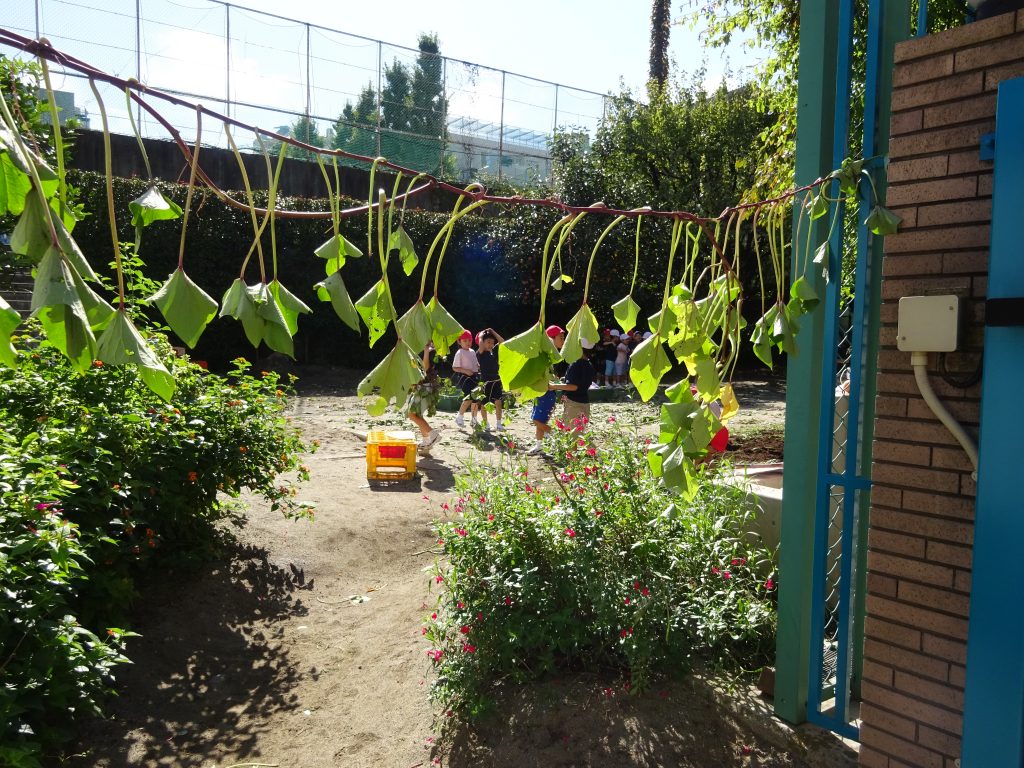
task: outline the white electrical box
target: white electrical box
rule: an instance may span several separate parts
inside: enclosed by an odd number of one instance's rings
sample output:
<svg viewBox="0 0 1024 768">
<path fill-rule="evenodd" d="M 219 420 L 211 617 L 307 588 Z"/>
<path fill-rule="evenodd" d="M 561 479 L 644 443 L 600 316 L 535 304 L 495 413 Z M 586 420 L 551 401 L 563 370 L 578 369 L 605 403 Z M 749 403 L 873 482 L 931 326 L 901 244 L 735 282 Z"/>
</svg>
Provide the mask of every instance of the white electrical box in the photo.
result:
<svg viewBox="0 0 1024 768">
<path fill-rule="evenodd" d="M 960 298 L 954 294 L 940 296 L 925 296 L 903 297 L 899 300 L 898 315 L 897 346 L 900 351 L 915 352 L 950 352 L 956 350 L 958 341 Z"/>
</svg>

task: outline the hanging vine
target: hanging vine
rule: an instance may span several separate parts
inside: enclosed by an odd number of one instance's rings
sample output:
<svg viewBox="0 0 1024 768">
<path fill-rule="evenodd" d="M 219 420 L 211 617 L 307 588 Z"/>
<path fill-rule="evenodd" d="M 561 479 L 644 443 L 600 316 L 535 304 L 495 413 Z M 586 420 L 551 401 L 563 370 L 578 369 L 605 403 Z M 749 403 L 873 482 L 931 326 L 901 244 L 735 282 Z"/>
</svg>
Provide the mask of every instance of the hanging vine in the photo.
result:
<svg viewBox="0 0 1024 768">
<path fill-rule="evenodd" d="M 190 166 L 184 211 L 162 196 L 153 178 L 147 192 L 129 205 L 139 250 L 143 228 L 159 221 L 182 218 L 177 268 L 150 301 L 185 344 L 192 348 L 217 312 L 241 322 L 249 341 L 292 356 L 299 315 L 312 311 L 280 282 L 275 224 L 279 218 L 320 218 L 330 220 L 332 235 L 312 253 L 324 260 L 326 278 L 314 286 L 320 301 L 329 302 L 340 319 L 354 330 L 365 325 L 371 348 L 394 324 L 397 344 L 357 387 L 373 415 L 403 403 L 410 388 L 423 377 L 421 352 L 429 342 L 445 353 L 464 328 L 442 304 L 438 286 L 445 253 L 459 221 L 489 205 L 554 207 L 563 213 L 548 232 L 540 255 L 538 322 L 498 347 L 499 373 L 505 388 L 528 400 L 546 392 L 552 365 L 559 360 L 574 361 L 600 337 L 597 319 L 588 302 L 592 268 L 607 234 L 627 220 L 635 221 L 633 274 L 628 293 L 609 308 L 624 332 L 636 328 L 642 308 L 633 296 L 643 247 L 642 224 L 646 218 L 669 219 L 671 232 L 661 303 L 645 320 L 651 333 L 631 355 L 630 379 L 644 401 L 653 397 L 676 360 L 689 375 L 666 389 L 659 440 L 648 453 L 653 470 L 686 496 L 694 490 L 695 464 L 720 428 L 739 408 L 729 382 L 741 348 L 744 297 L 739 271 L 740 239 L 747 234 L 755 249 L 762 311 L 749 336 L 755 355 L 771 367 L 775 351 L 794 355 L 800 320 L 819 304 L 814 277 L 829 261 L 829 237 L 811 252 L 810 223 L 831 213 L 830 234 L 840 220 L 843 204 L 864 194 L 874 203 L 866 224 L 875 235 L 892 234 L 900 221 L 878 201 L 875 182 L 860 160 L 848 160 L 826 177 L 774 199 L 728 208 L 716 217 L 650 209 L 617 210 L 600 203 L 578 208 L 554 200 L 499 197 L 475 183 L 462 189 L 387 161 L 313 146 L 256 128 L 132 81 L 112 77 L 40 43 L 0 29 L 0 41 L 40 56 L 49 93 L 48 59 L 89 77 L 104 126 L 109 209 L 118 292 L 116 309 L 88 286 L 99 278 L 71 236 L 75 216 L 66 204 L 63 162 L 51 169 L 26 137 L 0 97 L 0 213 L 19 216 L 10 244 L 36 264 L 32 308 L 48 340 L 83 370 L 95 361 L 138 366 L 147 385 L 166 400 L 173 393 L 174 381 L 126 313 L 124 287 L 111 184 L 110 142 L 105 110 L 95 83 L 103 80 L 124 91 L 131 115 L 133 104 L 153 115 L 170 133 Z M 255 236 L 241 263 L 239 274 L 218 303 L 185 274 L 186 234 L 194 187 L 201 182 L 226 204 L 249 212 Z M 567 325 L 568 334 L 560 352 L 544 332 L 548 292 L 573 281 L 562 267 L 563 248 L 569 248 L 581 220 L 597 215 L 612 217 L 591 246 L 580 308 Z M 324 178 L 329 210 L 296 212 L 276 209 L 281 168 L 290 146 L 312 152 Z M 403 225 L 407 199 L 435 186 L 458 194 L 453 210 L 421 259 Z M 241 170 L 246 200 L 237 200 L 218 188 L 199 164 L 203 118 L 220 123 Z M 356 214 L 367 216 L 367 258 L 376 254 L 382 272 L 372 287 L 353 303 L 341 275 L 347 260 L 365 254 L 340 234 L 340 220 Z M 232 129 L 252 131 L 265 159 L 268 193 L 267 208 L 259 208 Z M 342 210 L 338 158 L 363 161 L 370 169 L 367 205 Z M 420 290 L 414 305 L 398 317 L 387 268 L 395 253 L 407 278 L 420 269 Z M 151 100 L 192 107 L 196 114 L 196 137 L 191 148 L 151 104 Z M 16 365 L 17 353 L 10 339 L 22 319 L 0 298 L 0 364 Z M 795 239 L 804 231 L 805 252 L 794 259 L 785 226 L 792 219 Z M 374 184 L 381 168 L 396 173 L 390 196 Z M 259 282 L 247 285 L 244 275 L 254 254 L 259 268 Z M 281 142 L 275 167 L 266 148 L 265 139 Z M 133 119 L 132 124 L 150 177 L 148 158 Z M 270 229 L 270 271 L 262 239 Z M 53 120 L 55 146 L 61 145 L 59 120 Z M 431 267 L 434 294 L 425 301 Z M 708 405 L 721 400 L 720 417 Z M 786 275 L 791 262 L 797 274 Z"/>
</svg>

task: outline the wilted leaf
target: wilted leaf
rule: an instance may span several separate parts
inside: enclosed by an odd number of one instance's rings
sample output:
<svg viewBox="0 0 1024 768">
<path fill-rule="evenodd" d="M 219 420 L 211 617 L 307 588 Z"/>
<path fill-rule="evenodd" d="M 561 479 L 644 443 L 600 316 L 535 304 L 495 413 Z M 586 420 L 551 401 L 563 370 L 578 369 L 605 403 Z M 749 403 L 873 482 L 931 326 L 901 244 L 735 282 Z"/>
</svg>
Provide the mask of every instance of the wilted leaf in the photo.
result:
<svg viewBox="0 0 1024 768">
<path fill-rule="evenodd" d="M 884 206 L 876 205 L 871 210 L 865 222 L 865 224 L 874 235 L 887 235 L 896 233 L 900 224 L 902 219 Z"/>
<path fill-rule="evenodd" d="M 189 349 L 193 348 L 209 323 L 216 315 L 218 307 L 217 302 L 189 278 L 181 268 L 174 271 L 156 293 L 146 300 L 157 306 L 171 329 Z"/>
<path fill-rule="evenodd" d="M 97 357 L 106 364 L 117 365 L 131 364 L 137 366 L 144 381 L 148 387 L 165 401 L 169 401 L 175 390 L 175 382 L 173 377 L 162 364 L 154 351 L 142 337 L 124 312 L 118 312 L 99 338 L 97 346 Z"/>
<path fill-rule="evenodd" d="M 588 305 L 584 304 L 567 325 L 567 334 L 561 352 L 563 359 L 570 364 L 582 357 L 582 340 L 586 340 L 595 345 L 600 339 L 600 335 L 596 318 Z"/>
<path fill-rule="evenodd" d="M 400 224 L 397 229 L 391 233 L 388 245 L 388 251 L 398 250 L 401 263 L 405 275 L 410 276 L 418 264 L 419 259 L 415 251 L 414 245 L 410 237 Z"/>
<path fill-rule="evenodd" d="M 377 395 L 387 404 L 402 404 L 410 387 L 419 382 L 423 378 L 422 360 L 404 341 L 399 340 L 394 348 L 358 385 L 357 392 L 360 396 Z M 374 407 L 379 409 L 379 401 L 374 401 Z"/>
<path fill-rule="evenodd" d="M 145 227 L 157 220 L 171 220 L 179 218 L 182 214 L 182 209 L 175 203 L 164 196 L 156 184 L 151 184 L 143 194 L 129 203 L 129 208 L 132 215 L 132 225 L 136 227 Z"/>
<path fill-rule="evenodd" d="M 626 296 L 611 306 L 616 321 L 623 331 L 632 331 L 635 327 L 640 307 L 633 299 L 631 295 Z"/>
<path fill-rule="evenodd" d="M 383 336 L 390 324 L 395 318 L 390 296 L 382 278 L 370 288 L 355 304 L 355 308 L 364 321 L 369 333 L 369 346 L 372 347 Z"/>
<path fill-rule="evenodd" d="M 662 337 L 658 334 L 654 334 L 643 341 L 633 352 L 630 359 L 630 378 L 644 402 L 650 400 L 657 391 L 658 385 L 663 377 L 671 368 L 671 364 L 662 343 Z"/>
<path fill-rule="evenodd" d="M 0 295 L 0 362 L 9 367 L 15 367 L 17 354 L 11 342 L 10 338 L 13 332 L 21 324 L 21 318 L 17 311 L 10 307 L 6 301 Z"/>
<path fill-rule="evenodd" d="M 395 323 L 399 336 L 414 350 L 422 351 L 431 339 L 432 329 L 425 305 L 419 300 Z"/>
<path fill-rule="evenodd" d="M 338 317 L 353 330 L 358 332 L 360 328 L 359 323 L 359 316 L 353 304 L 342 278 L 340 270 L 333 273 L 325 280 L 315 285 L 318 297 L 321 301 L 330 301 Z"/>
<path fill-rule="evenodd" d="M 329 276 L 344 266 L 347 258 L 357 258 L 363 255 L 361 250 L 339 234 L 333 236 L 314 251 L 315 255 L 326 260 L 325 274 Z"/>
<path fill-rule="evenodd" d="M 435 348 L 440 354 L 445 354 L 456 341 L 465 328 L 442 306 L 435 295 L 426 306 L 427 316 L 430 322 L 432 338 Z"/>
</svg>

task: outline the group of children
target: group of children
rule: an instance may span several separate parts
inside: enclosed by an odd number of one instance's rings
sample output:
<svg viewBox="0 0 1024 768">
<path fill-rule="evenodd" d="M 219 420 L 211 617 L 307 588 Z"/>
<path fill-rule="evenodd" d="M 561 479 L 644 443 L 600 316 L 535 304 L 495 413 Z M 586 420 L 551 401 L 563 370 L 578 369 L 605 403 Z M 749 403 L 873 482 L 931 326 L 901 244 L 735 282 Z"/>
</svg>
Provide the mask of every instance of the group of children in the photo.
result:
<svg viewBox="0 0 1024 768">
<path fill-rule="evenodd" d="M 599 345 L 601 356 L 597 372 L 597 380 L 598 386 L 618 387 L 627 387 L 629 383 L 629 362 L 635 348 L 653 334 L 649 331 L 642 333 L 635 330 L 631 332 L 620 332 L 616 329 L 609 328 L 603 330 L 603 338 Z"/>
</svg>

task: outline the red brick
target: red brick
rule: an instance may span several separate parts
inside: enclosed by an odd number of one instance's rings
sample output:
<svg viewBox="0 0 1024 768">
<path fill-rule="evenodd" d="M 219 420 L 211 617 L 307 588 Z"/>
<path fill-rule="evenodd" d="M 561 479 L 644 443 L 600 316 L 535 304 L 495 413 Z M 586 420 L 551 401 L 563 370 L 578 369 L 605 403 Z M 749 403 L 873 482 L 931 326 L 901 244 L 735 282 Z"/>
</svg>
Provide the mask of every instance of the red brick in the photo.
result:
<svg viewBox="0 0 1024 768">
<path fill-rule="evenodd" d="M 890 126 L 890 134 L 894 136 L 897 135 L 915 132 L 921 130 L 923 126 L 923 111 L 920 109 L 910 111 L 897 113 L 892 118 Z"/>
<path fill-rule="evenodd" d="M 972 427 L 978 425 L 980 413 L 980 406 L 977 400 L 971 399 L 961 399 L 945 398 L 942 403 L 947 409 L 964 427 Z M 917 419 L 939 423 L 934 413 L 925 401 L 919 398 L 908 398 L 908 409 L 907 416 L 911 419 Z M 939 378 L 937 372 L 929 371 L 929 379 Z"/>
<path fill-rule="evenodd" d="M 970 601 L 968 596 L 950 592 L 947 588 L 942 590 L 908 581 L 900 581 L 897 596 L 899 600 L 951 613 L 955 613 L 964 617 L 968 616 Z"/>
<path fill-rule="evenodd" d="M 909 511 L 918 511 L 936 515 L 970 521 L 974 519 L 975 508 L 974 501 L 957 496 L 950 496 L 910 490 L 903 492 L 902 502 L 904 508 Z"/>
<path fill-rule="evenodd" d="M 969 474 L 961 474 L 960 479 L 960 494 L 966 496 L 973 498 L 977 496 L 977 487 L 976 480 Z"/>
<path fill-rule="evenodd" d="M 995 123 L 994 119 L 981 119 L 970 123 L 946 128 L 928 129 L 917 133 L 895 136 L 890 139 L 889 151 L 892 157 L 900 159 L 914 156 L 961 150 L 978 147 L 982 136 L 994 131 Z"/>
<path fill-rule="evenodd" d="M 893 442 L 875 440 L 873 447 L 873 459 L 877 462 L 884 462 L 926 466 L 931 466 L 931 448 L 925 445 Z"/>
<path fill-rule="evenodd" d="M 889 396 L 876 396 L 875 403 L 875 413 L 879 416 L 905 416 L 907 405 L 907 399 Z"/>
<path fill-rule="evenodd" d="M 991 196 L 993 192 L 993 176 L 990 172 L 989 174 L 979 174 L 978 179 L 978 185 L 977 196 Z"/>
<path fill-rule="evenodd" d="M 990 92 L 983 95 L 949 104 L 926 108 L 923 113 L 923 128 L 927 129 L 938 128 L 979 120 L 992 119 L 995 115 L 995 92 Z"/>
<path fill-rule="evenodd" d="M 950 684 L 958 687 L 961 689 L 965 689 L 965 680 L 966 668 L 963 666 L 951 663 L 948 677 Z"/>
<path fill-rule="evenodd" d="M 936 682 L 925 679 L 898 669 L 895 672 L 895 683 L 894 688 L 930 702 L 957 711 L 963 711 L 963 691 L 949 685 L 945 682 Z"/>
<path fill-rule="evenodd" d="M 973 470 L 973 466 L 965 451 L 961 448 L 945 448 L 937 447 L 932 449 L 932 459 L 934 466 L 939 467 L 955 469 L 968 472 Z"/>
<path fill-rule="evenodd" d="M 962 714 L 922 701 L 898 691 L 881 687 L 869 681 L 864 681 L 862 688 L 863 701 L 871 701 L 875 705 L 900 714 L 920 723 L 924 723 L 948 732 L 959 733 L 962 726 Z"/>
<path fill-rule="evenodd" d="M 971 297 L 983 299 L 987 296 L 988 282 L 987 275 L 979 275 L 972 278 Z"/>
<path fill-rule="evenodd" d="M 971 568 L 972 552 L 971 547 L 963 547 L 930 540 L 927 545 L 927 559 L 936 563 L 943 563 L 962 568 Z"/>
<path fill-rule="evenodd" d="M 864 651 L 865 659 L 869 658 L 878 663 L 890 666 L 897 670 L 906 670 L 944 683 L 948 677 L 949 665 L 947 661 L 927 656 L 918 651 L 907 650 L 868 638 L 865 642 Z"/>
<path fill-rule="evenodd" d="M 887 205 L 895 208 L 906 205 L 917 205 L 923 203 L 975 197 L 977 190 L 977 179 L 974 175 L 961 177 L 945 178 L 889 185 L 887 192 Z"/>
<path fill-rule="evenodd" d="M 903 64 L 895 68 L 893 74 L 893 87 L 900 87 L 925 81 L 948 77 L 954 73 L 954 57 L 960 55 L 950 52 Z M 1011 42 L 1015 38 L 1008 38 Z"/>
<path fill-rule="evenodd" d="M 865 659 L 863 663 L 863 668 L 862 675 L 863 679 L 870 680 L 879 684 L 891 687 L 894 679 L 894 671 L 889 667 L 869 659 Z"/>
<path fill-rule="evenodd" d="M 943 565 L 869 550 L 868 559 L 868 567 L 870 572 L 876 572 L 899 578 L 906 578 L 916 581 L 943 587 L 953 587 L 953 569 Z"/>
<path fill-rule="evenodd" d="M 921 206 L 918 210 L 918 226 L 939 226 L 960 223 L 991 223 L 991 199 L 987 199 L 957 201 L 959 202 Z"/>
<path fill-rule="evenodd" d="M 907 764 L 920 768 L 943 768 L 943 759 L 940 754 L 875 728 L 868 724 L 863 722 L 860 733 L 862 742 L 870 745 L 899 759 L 905 760 Z"/>
<path fill-rule="evenodd" d="M 868 591 L 872 593 L 879 594 L 890 597 L 896 597 L 898 583 L 896 579 L 878 574 L 872 573 L 867 575 L 866 581 Z"/>
<path fill-rule="evenodd" d="M 893 508 L 902 508 L 902 491 L 891 487 L 879 486 L 871 490 L 871 500 L 873 505 L 886 506 Z"/>
<path fill-rule="evenodd" d="M 909 512 L 879 509 L 872 516 L 871 522 L 872 526 L 942 541 L 961 544 L 972 541 L 973 525 Z"/>
<path fill-rule="evenodd" d="M 968 621 L 964 618 L 950 615 L 874 595 L 868 595 L 866 599 L 869 614 L 904 622 L 936 634 L 961 639 L 966 639 Z"/>
<path fill-rule="evenodd" d="M 959 492 L 959 478 L 956 473 L 906 465 L 897 465 L 875 462 L 872 469 L 872 478 L 874 482 L 885 483 L 905 487 L 928 489 L 950 492 Z"/>
<path fill-rule="evenodd" d="M 923 650 L 929 655 L 958 664 L 964 664 L 966 660 L 966 642 L 949 639 L 926 633 L 922 637 Z"/>
<path fill-rule="evenodd" d="M 1015 35 L 996 41 L 990 41 L 983 45 L 957 51 L 955 55 L 955 68 L 958 73 L 992 66 L 1024 59 L 1024 36 Z M 944 63 L 944 58 L 936 67 L 940 70 Z M 921 72 L 927 72 L 925 68 L 921 66 Z"/>
<path fill-rule="evenodd" d="M 1014 33 L 1014 18 L 1001 15 L 934 34 L 915 38 L 899 43 L 895 46 L 894 61 L 900 64 L 911 60 L 999 38 Z"/>
<path fill-rule="evenodd" d="M 865 637 L 871 637 L 914 650 L 921 649 L 921 631 L 912 628 L 886 621 L 878 617 L 868 614 L 865 621 Z"/>
<path fill-rule="evenodd" d="M 937 229 L 919 230 L 898 233 L 886 237 L 885 246 L 886 253 L 926 252 L 942 251 L 953 248 L 972 248 L 987 247 L 990 239 L 990 226 L 976 224 L 965 226 L 946 226 Z"/>
<path fill-rule="evenodd" d="M 926 550 L 926 543 L 924 539 L 885 531 L 873 526 L 869 531 L 868 538 L 870 550 L 924 559 Z M 888 596 L 895 597 L 895 593 Z"/>
<path fill-rule="evenodd" d="M 858 755 L 858 765 L 862 768 L 890 768 L 889 757 L 883 754 L 862 743 Z"/>
<path fill-rule="evenodd" d="M 942 254 L 942 261 L 941 272 L 946 273 L 966 273 L 987 272 L 989 256 L 987 250 L 974 251 L 947 253 Z"/>
<path fill-rule="evenodd" d="M 877 422 L 875 430 L 876 439 L 892 438 L 941 445 L 957 445 L 956 440 L 940 422 L 927 422 L 889 418 Z M 895 478 L 892 483 L 900 486 L 904 485 L 901 478 Z"/>
<path fill-rule="evenodd" d="M 917 181 L 934 177 L 943 177 L 947 175 L 948 159 L 945 154 L 908 160 L 893 161 L 889 164 L 887 177 L 890 184 L 907 181 Z"/>
<path fill-rule="evenodd" d="M 955 571 L 954 578 L 954 588 L 962 592 L 969 594 L 971 591 L 971 585 L 972 581 L 971 572 L 967 571 Z"/>
<path fill-rule="evenodd" d="M 957 736 L 922 725 L 919 729 L 918 738 L 918 743 L 928 748 L 939 752 L 945 756 L 954 757 L 960 756 L 961 743 L 961 739 Z"/>
<path fill-rule="evenodd" d="M 917 726 L 915 722 L 899 715 L 873 706 L 865 700 L 861 708 L 861 719 L 864 723 L 910 741 L 915 741 Z"/>
<path fill-rule="evenodd" d="M 948 157 L 948 175 L 952 176 L 971 173 L 991 175 L 994 163 L 990 160 L 981 160 L 979 147 L 969 147 L 966 151 L 950 153 Z"/>
<path fill-rule="evenodd" d="M 941 260 L 933 254 L 918 254 L 910 255 L 894 253 L 888 253 L 883 259 L 883 277 L 898 277 L 910 275 L 930 275 L 935 273 L 937 262 Z"/>
</svg>

